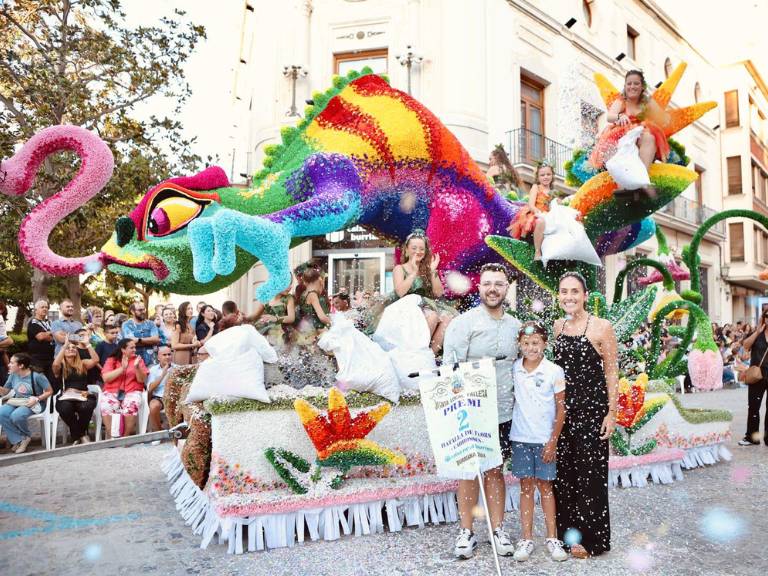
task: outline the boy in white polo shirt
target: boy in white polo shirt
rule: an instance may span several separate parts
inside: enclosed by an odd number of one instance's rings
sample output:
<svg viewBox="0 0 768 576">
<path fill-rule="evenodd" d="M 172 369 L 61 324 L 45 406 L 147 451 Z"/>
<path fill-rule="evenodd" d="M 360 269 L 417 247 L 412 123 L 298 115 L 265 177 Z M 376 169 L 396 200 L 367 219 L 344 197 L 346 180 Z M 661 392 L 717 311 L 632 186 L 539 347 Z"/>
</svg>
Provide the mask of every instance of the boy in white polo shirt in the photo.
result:
<svg viewBox="0 0 768 576">
<path fill-rule="evenodd" d="M 537 322 L 525 322 L 519 331 L 519 347 L 523 357 L 515 362 L 513 372 L 516 403 L 513 413 L 510 439 L 512 443 L 512 472 L 520 481 L 521 488 L 520 505 L 522 537 L 517 544 L 513 557 L 519 561 L 527 561 L 535 547 L 532 539 L 534 506 L 534 489 L 538 487 L 545 519 L 547 535 L 546 543 L 548 551 L 553 560 L 560 561 L 566 560 L 568 556 L 561 541 L 557 538 L 555 501 L 551 485 L 556 475 L 556 454 L 557 440 L 563 426 L 565 415 L 565 378 L 562 368 L 543 357 L 547 341 L 547 331 Z"/>
</svg>

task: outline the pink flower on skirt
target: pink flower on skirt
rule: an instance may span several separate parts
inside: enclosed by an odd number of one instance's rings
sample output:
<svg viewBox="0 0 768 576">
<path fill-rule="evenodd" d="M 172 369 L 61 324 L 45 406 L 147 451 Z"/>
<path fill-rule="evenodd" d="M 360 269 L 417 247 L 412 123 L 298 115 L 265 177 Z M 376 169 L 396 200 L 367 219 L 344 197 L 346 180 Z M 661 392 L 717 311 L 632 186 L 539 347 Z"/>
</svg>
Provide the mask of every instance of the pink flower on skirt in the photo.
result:
<svg viewBox="0 0 768 576">
<path fill-rule="evenodd" d="M 691 377 L 692 385 L 700 390 L 711 390 L 723 388 L 723 360 L 718 351 L 708 350 L 703 351 L 695 349 L 689 353 L 688 364 L 689 373 Z"/>
</svg>

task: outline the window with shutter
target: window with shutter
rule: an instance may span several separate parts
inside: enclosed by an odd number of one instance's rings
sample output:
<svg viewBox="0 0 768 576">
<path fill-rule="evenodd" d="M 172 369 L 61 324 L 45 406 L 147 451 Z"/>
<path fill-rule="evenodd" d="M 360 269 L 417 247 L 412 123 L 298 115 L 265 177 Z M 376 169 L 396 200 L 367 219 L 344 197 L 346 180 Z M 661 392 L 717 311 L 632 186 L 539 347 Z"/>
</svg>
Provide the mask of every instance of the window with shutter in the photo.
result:
<svg viewBox="0 0 768 576">
<path fill-rule="evenodd" d="M 728 195 L 743 194 L 742 186 L 741 163 L 741 157 L 739 156 L 727 157 Z"/>
<path fill-rule="evenodd" d="M 738 100 L 738 90 L 734 90 L 725 93 L 725 103 L 726 123 L 726 127 L 736 127 L 740 124 Z"/>
<path fill-rule="evenodd" d="M 740 223 L 729 223 L 728 232 L 729 230 L 730 260 L 733 262 L 744 262 L 744 230 L 743 223 L 739 222 Z"/>
</svg>

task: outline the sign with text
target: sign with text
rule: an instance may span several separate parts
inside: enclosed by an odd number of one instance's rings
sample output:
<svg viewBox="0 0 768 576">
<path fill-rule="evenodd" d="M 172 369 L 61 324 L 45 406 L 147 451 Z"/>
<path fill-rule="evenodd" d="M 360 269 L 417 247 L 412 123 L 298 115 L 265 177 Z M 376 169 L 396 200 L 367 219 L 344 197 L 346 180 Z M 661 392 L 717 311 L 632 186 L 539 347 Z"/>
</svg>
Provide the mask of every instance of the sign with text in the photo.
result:
<svg viewBox="0 0 768 576">
<path fill-rule="evenodd" d="M 421 378 L 419 383 L 422 405 L 425 412 L 427 426 L 438 475 L 443 477 L 461 479 L 471 479 L 477 476 L 478 471 L 485 471 L 502 465 L 502 458 L 498 434 L 497 389 L 494 361 L 490 359 L 461 363 L 455 371 L 451 365 L 442 366 L 437 376 Z"/>
</svg>

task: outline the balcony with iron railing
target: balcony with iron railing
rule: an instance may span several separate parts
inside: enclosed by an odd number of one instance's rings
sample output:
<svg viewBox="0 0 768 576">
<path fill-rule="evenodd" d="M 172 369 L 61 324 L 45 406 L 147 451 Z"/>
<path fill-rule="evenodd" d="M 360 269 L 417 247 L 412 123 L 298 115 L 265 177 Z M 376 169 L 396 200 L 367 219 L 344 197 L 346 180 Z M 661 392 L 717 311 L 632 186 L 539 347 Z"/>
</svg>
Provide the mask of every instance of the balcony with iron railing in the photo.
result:
<svg viewBox="0 0 768 576">
<path fill-rule="evenodd" d="M 572 158 L 573 150 L 569 147 L 530 130 L 520 128 L 506 132 L 507 138 L 507 149 L 512 164 L 525 164 L 533 167 L 543 160 L 552 166 L 556 175 L 565 178 L 564 164 Z M 688 198 L 678 197 L 657 212 L 683 221 L 690 225 L 697 227 L 717 212 Z M 718 222 L 709 232 L 725 237 L 725 222 Z"/>
<path fill-rule="evenodd" d="M 704 223 L 706 220 L 718 212 L 695 201 L 682 197 L 678 197 L 657 211 L 657 214 L 662 214 L 676 218 L 697 227 Z M 722 220 L 709 230 L 721 236 L 725 237 L 725 223 Z"/>
<path fill-rule="evenodd" d="M 526 164 L 535 167 L 540 161 L 545 161 L 552 166 L 556 175 L 565 178 L 564 163 L 571 159 L 573 152 L 571 148 L 528 129 L 520 128 L 506 132 L 507 138 L 507 150 L 512 164 Z"/>
</svg>

